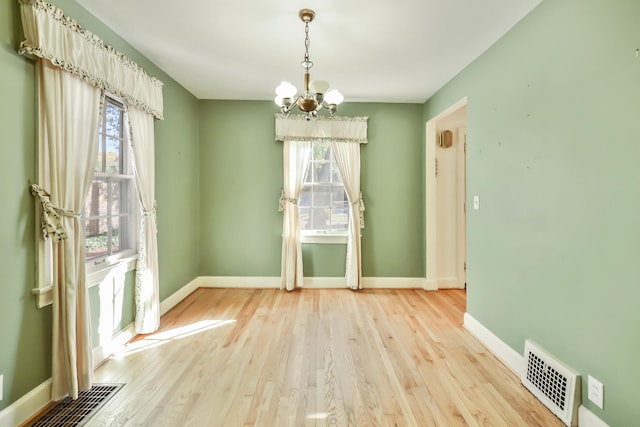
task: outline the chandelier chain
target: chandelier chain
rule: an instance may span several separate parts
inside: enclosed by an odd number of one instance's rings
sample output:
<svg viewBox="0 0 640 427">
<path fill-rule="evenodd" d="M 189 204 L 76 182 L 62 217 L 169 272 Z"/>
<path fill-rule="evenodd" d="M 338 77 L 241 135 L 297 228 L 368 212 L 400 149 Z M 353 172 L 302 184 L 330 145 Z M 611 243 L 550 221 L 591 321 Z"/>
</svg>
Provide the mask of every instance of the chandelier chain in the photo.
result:
<svg viewBox="0 0 640 427">
<path fill-rule="evenodd" d="M 309 59 L 309 49 L 310 45 L 309 32 L 309 23 L 305 21 L 305 55 L 304 59 L 307 64 L 310 62 Z"/>
</svg>

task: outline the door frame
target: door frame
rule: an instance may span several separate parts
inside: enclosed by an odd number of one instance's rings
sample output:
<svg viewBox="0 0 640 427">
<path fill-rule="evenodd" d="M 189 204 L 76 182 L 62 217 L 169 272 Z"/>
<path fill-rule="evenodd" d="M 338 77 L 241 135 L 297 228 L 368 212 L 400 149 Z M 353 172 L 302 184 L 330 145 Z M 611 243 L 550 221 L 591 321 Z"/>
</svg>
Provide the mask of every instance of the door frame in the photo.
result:
<svg viewBox="0 0 640 427">
<path fill-rule="evenodd" d="M 436 290 L 440 287 L 438 285 L 437 264 L 437 204 L 436 181 L 436 152 L 437 132 L 438 124 L 450 115 L 463 107 L 467 106 L 467 97 L 464 97 L 434 117 L 426 123 L 425 140 L 425 193 L 425 250 L 426 260 L 425 264 L 426 268 L 425 285 L 425 290 Z M 465 252 L 462 256 L 466 259 L 466 244 L 460 250 Z M 466 226 L 464 229 L 466 243 Z"/>
</svg>

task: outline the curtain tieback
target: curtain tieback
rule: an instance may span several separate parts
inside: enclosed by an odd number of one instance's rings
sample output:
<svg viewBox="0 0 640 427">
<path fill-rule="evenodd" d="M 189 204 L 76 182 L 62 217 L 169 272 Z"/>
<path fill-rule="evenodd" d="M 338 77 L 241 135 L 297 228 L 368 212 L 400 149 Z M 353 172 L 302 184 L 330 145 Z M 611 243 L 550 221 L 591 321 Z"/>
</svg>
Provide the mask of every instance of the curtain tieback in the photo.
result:
<svg viewBox="0 0 640 427">
<path fill-rule="evenodd" d="M 81 216 L 82 215 L 76 212 L 54 207 L 55 211 L 61 216 L 69 217 L 79 219 Z"/>
<path fill-rule="evenodd" d="M 156 205 L 154 201 L 154 206 L 149 210 L 147 210 L 143 208 L 142 211 L 143 216 L 147 217 L 150 216 L 155 216 L 156 214 Z"/>
<path fill-rule="evenodd" d="M 285 208 L 285 203 L 290 203 L 296 205 L 299 203 L 299 199 L 287 197 L 282 189 L 281 194 L 281 195 L 279 199 L 279 207 L 278 212 L 283 212 Z"/>
<path fill-rule="evenodd" d="M 142 208 L 142 213 L 144 221 L 147 217 L 152 217 L 154 222 L 154 230 L 157 234 L 157 219 L 156 210 L 157 204 L 155 200 L 152 208 L 147 210 L 147 209 Z"/>
<path fill-rule="evenodd" d="M 55 241 L 60 241 L 68 237 L 61 220 L 60 216 L 79 218 L 80 216 L 78 213 L 55 207 L 50 200 L 50 194 L 37 184 L 31 184 L 30 189 L 31 193 L 39 202 L 41 206 L 41 225 L 43 236 L 44 238 L 53 237 Z"/>
<path fill-rule="evenodd" d="M 362 192 L 360 191 L 358 199 L 352 202 L 349 203 L 353 206 L 357 204 L 359 205 L 360 227 L 361 229 L 364 228 L 364 216 L 365 206 L 364 204 Z"/>
</svg>

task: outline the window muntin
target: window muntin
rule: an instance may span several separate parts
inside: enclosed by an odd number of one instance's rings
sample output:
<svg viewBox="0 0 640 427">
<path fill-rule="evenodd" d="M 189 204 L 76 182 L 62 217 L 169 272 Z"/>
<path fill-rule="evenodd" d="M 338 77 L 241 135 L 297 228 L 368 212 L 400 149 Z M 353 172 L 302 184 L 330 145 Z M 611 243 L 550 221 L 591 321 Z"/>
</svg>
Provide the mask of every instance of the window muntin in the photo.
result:
<svg viewBox="0 0 640 427">
<path fill-rule="evenodd" d="M 299 205 L 300 215 L 300 229 L 304 235 L 322 235 L 326 234 L 337 235 L 346 235 L 348 227 L 348 213 L 349 203 L 331 147 L 330 142 L 320 141 L 314 141 L 311 146 L 312 154 L 301 192 Z"/>
<path fill-rule="evenodd" d="M 98 155 L 96 161 L 95 175 L 85 202 L 82 218 L 85 235 L 86 260 L 98 263 L 107 258 L 133 255 L 136 249 L 134 236 L 135 223 L 135 181 L 132 173 L 131 154 L 124 124 L 124 107 L 112 98 L 106 98 L 98 139 Z"/>
</svg>

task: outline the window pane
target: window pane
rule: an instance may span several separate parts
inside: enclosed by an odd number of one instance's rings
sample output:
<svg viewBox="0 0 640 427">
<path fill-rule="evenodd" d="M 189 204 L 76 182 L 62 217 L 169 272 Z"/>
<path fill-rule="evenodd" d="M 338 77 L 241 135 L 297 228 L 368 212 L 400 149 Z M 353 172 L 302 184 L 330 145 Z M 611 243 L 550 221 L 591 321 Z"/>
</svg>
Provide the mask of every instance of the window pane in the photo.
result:
<svg viewBox="0 0 640 427">
<path fill-rule="evenodd" d="M 333 185 L 332 188 L 332 207 L 338 208 L 341 207 L 348 207 L 349 202 L 345 192 L 344 187 Z"/>
<path fill-rule="evenodd" d="M 121 166 L 121 141 L 117 139 L 111 137 L 107 137 L 106 144 L 106 168 L 105 172 L 112 173 L 116 174 L 123 173 Z"/>
<path fill-rule="evenodd" d="M 348 208 L 340 208 L 338 209 L 332 209 L 331 227 L 331 231 L 347 231 L 348 227 Z"/>
<path fill-rule="evenodd" d="M 104 218 L 97 220 L 85 220 L 85 242 L 86 258 L 88 259 L 106 255 L 108 254 L 108 220 Z"/>
<path fill-rule="evenodd" d="M 121 242 L 120 235 L 121 227 L 121 222 L 119 217 L 113 217 L 112 220 L 111 246 L 112 247 L 111 254 L 118 253 L 121 249 Z"/>
<path fill-rule="evenodd" d="M 327 207 L 331 206 L 331 186 L 322 186 L 318 185 L 314 187 L 313 202 L 313 206 L 318 207 Z"/>
<path fill-rule="evenodd" d="M 304 185 L 302 189 L 300 195 L 299 206 L 310 206 L 312 202 L 312 186 L 308 185 Z"/>
<path fill-rule="evenodd" d="M 132 180 L 128 178 L 113 178 L 111 185 L 111 207 L 110 211 L 111 215 L 115 215 L 128 214 L 132 213 L 131 205 L 132 199 L 131 194 Z"/>
<path fill-rule="evenodd" d="M 313 156 L 313 160 L 330 160 L 330 144 L 327 142 L 315 142 L 312 144 Z"/>
<path fill-rule="evenodd" d="M 332 173 L 331 182 L 336 183 L 342 183 L 342 181 L 339 171 L 335 162 L 333 162 L 332 165 Z"/>
<path fill-rule="evenodd" d="M 107 190 L 108 188 L 106 179 L 101 178 L 95 178 L 90 187 L 89 192 L 85 201 L 85 208 L 84 217 L 105 217 L 108 213 L 108 197 Z"/>
<path fill-rule="evenodd" d="M 312 230 L 311 223 L 311 209 L 307 207 L 300 207 L 299 215 L 300 223 L 300 229 L 303 230 Z"/>
<path fill-rule="evenodd" d="M 312 229 L 314 230 L 327 231 L 331 228 L 329 223 L 330 219 L 330 209 L 326 208 L 312 208 L 311 213 L 312 211 Z"/>
<path fill-rule="evenodd" d="M 313 179 L 313 172 L 314 164 L 311 162 L 310 162 L 307 167 L 307 169 L 305 173 L 304 183 L 311 183 Z"/>
<path fill-rule="evenodd" d="M 111 216 L 120 214 L 121 189 L 122 183 L 120 180 L 115 180 L 110 184 L 111 190 L 111 203 L 110 214 Z"/>
<path fill-rule="evenodd" d="M 122 136 L 122 111 L 111 103 L 107 102 L 106 105 L 105 117 L 106 119 L 106 134 L 111 136 L 120 137 Z"/>
<path fill-rule="evenodd" d="M 99 139 L 98 146 L 98 152 L 96 161 L 95 172 L 103 172 L 103 159 L 104 155 L 103 148 L 103 144 L 101 143 L 101 139 L 99 136 L 98 141 Z"/>
<path fill-rule="evenodd" d="M 314 183 L 330 183 L 330 163 L 322 161 L 323 162 L 318 162 L 313 165 L 314 167 L 313 172 L 314 170 Z"/>
</svg>

